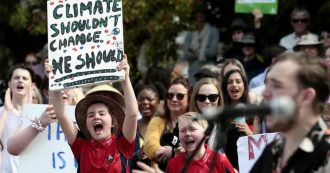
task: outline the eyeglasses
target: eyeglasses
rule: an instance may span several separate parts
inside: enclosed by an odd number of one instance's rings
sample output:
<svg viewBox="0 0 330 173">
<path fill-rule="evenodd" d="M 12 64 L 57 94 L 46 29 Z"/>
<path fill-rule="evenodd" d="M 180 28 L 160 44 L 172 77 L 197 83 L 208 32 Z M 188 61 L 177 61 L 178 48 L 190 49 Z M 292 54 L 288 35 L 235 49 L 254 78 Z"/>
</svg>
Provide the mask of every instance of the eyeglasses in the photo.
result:
<svg viewBox="0 0 330 173">
<path fill-rule="evenodd" d="M 214 102 L 218 99 L 219 95 L 220 94 L 213 94 L 207 95 L 201 94 L 197 94 L 195 98 L 196 98 L 197 101 L 201 102 L 205 102 L 207 98 L 210 102 Z"/>
<path fill-rule="evenodd" d="M 183 100 L 184 96 L 188 94 L 178 93 L 167 93 L 167 98 L 168 100 L 172 100 L 174 97 L 175 95 L 178 100 Z"/>
<path fill-rule="evenodd" d="M 297 22 L 303 23 L 307 23 L 308 21 L 308 19 L 291 19 L 292 23 L 299 23 Z"/>
</svg>

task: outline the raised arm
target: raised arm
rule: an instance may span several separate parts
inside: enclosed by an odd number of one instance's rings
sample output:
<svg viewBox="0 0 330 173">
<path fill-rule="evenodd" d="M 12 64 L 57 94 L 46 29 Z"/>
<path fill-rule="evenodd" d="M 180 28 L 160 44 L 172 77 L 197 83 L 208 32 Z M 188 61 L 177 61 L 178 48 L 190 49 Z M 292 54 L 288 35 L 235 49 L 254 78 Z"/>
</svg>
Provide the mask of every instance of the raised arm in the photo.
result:
<svg viewBox="0 0 330 173">
<path fill-rule="evenodd" d="M 124 54 L 124 58 L 117 67 L 119 71 L 124 70 L 125 74 L 125 80 L 121 82 L 121 85 L 123 89 L 126 108 L 125 113 L 125 119 L 124 119 L 122 131 L 125 138 L 130 142 L 134 140 L 136 136 L 137 126 L 138 106 L 137 102 L 132 85 L 130 80 L 129 73 L 130 68 L 127 60 L 127 56 L 125 55 Z"/>
<path fill-rule="evenodd" d="M 0 136 L 1 138 L 4 129 L 5 123 L 7 119 L 9 114 L 13 109 L 14 108 L 11 100 L 11 91 L 9 87 L 6 91 L 5 95 L 5 99 L 4 108 L 2 112 L 1 111 L 0 120 Z"/>
<path fill-rule="evenodd" d="M 7 145 L 7 149 L 10 154 L 14 155 L 18 155 L 22 153 L 29 145 L 35 138 L 38 134 L 44 130 L 49 124 L 56 121 L 55 116 L 56 118 L 55 112 L 52 105 L 48 105 L 48 106 L 39 118 L 34 120 L 34 123 L 33 123 L 29 126 L 23 129 L 22 127 L 18 128 L 15 134 L 8 140 Z"/>
<path fill-rule="evenodd" d="M 65 109 L 65 104 L 61 91 L 57 90 L 59 91 L 53 91 L 51 94 L 53 98 L 52 99 L 53 104 L 56 115 L 56 117 L 62 129 L 64 134 L 67 139 L 69 144 L 73 144 L 78 132 L 78 128 L 76 127 L 74 123 L 70 118 L 68 114 Z M 49 64 L 48 58 L 45 62 L 44 67 L 45 65 L 45 71 L 47 75 L 52 72 L 53 68 L 51 64 Z"/>
<path fill-rule="evenodd" d="M 65 109 L 65 105 L 64 100 L 63 100 L 61 91 L 53 91 L 53 104 L 56 115 L 56 117 L 62 129 L 64 134 L 67 139 L 69 144 L 73 144 L 78 132 L 78 128 L 76 127 L 74 123 L 70 118 L 70 117 L 66 111 Z"/>
</svg>

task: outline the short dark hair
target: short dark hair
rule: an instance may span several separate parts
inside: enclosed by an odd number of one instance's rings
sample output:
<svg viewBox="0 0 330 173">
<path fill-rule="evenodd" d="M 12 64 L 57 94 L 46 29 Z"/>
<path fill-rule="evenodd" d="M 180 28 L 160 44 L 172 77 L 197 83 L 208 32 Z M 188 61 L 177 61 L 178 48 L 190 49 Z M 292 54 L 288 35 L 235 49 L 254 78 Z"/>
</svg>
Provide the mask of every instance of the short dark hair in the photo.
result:
<svg viewBox="0 0 330 173">
<path fill-rule="evenodd" d="M 330 70 L 323 61 L 321 57 L 311 57 L 303 53 L 285 53 L 281 55 L 278 59 L 276 63 L 284 61 L 292 61 L 299 65 L 299 68 L 297 72 L 297 79 L 299 83 L 304 89 L 309 87 L 314 89 L 316 93 L 315 99 L 313 103 L 313 109 L 315 113 L 319 113 L 323 112 L 325 105 L 330 93 Z"/>
<path fill-rule="evenodd" d="M 34 71 L 26 64 L 24 63 L 21 63 L 17 64 L 10 69 L 7 77 L 7 80 L 10 81 L 15 70 L 18 69 L 22 69 L 27 70 L 30 74 L 30 75 L 32 82 L 35 82 L 36 79 Z"/>
</svg>

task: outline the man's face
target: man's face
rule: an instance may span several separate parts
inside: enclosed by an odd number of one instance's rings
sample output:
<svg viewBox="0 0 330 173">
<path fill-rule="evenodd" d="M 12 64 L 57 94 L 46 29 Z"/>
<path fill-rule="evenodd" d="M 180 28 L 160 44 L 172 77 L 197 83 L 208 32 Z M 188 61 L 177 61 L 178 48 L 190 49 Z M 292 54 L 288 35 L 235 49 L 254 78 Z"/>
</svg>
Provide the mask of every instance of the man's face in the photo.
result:
<svg viewBox="0 0 330 173">
<path fill-rule="evenodd" d="M 307 31 L 308 26 L 309 22 L 309 20 L 304 12 L 299 12 L 295 14 L 291 17 L 291 25 L 293 28 L 295 33 L 303 33 L 303 32 Z"/>
<path fill-rule="evenodd" d="M 32 82 L 31 75 L 29 71 L 25 69 L 24 69 L 19 68 L 14 70 L 11 78 L 9 82 L 9 86 L 14 96 L 18 95 L 22 96 L 26 96 L 28 95 L 30 91 L 32 86 Z"/>
<path fill-rule="evenodd" d="M 299 104 L 300 100 L 299 96 L 301 91 L 299 88 L 298 83 L 296 76 L 297 71 L 300 67 L 292 61 L 282 61 L 275 64 L 268 74 L 266 78 L 265 84 L 265 89 L 262 94 L 266 103 L 273 99 L 282 96 L 287 96 L 291 98 L 296 104 L 298 110 L 299 108 Z M 266 117 L 266 123 L 268 128 L 272 131 L 285 131 L 291 128 L 297 115 L 295 115 L 289 119 L 280 119 L 270 116 Z"/>
</svg>

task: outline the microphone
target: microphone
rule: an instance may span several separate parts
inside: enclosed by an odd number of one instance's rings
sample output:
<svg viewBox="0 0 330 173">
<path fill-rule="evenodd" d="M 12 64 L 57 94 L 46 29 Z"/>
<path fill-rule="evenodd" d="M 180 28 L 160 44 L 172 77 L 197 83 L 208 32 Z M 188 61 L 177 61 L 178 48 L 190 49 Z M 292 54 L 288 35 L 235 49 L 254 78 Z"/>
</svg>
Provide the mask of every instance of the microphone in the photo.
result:
<svg viewBox="0 0 330 173">
<path fill-rule="evenodd" d="M 173 148 L 177 148 L 179 143 L 179 138 L 173 134 L 171 133 L 167 133 L 165 134 L 161 137 L 164 142 L 169 146 L 171 146 Z"/>
<path fill-rule="evenodd" d="M 246 122 L 245 117 L 244 115 L 240 115 L 242 116 L 238 116 L 234 118 L 234 121 L 237 122 L 245 123 Z M 246 108 L 246 105 L 242 103 L 238 103 L 235 107 L 236 108 Z"/>
<path fill-rule="evenodd" d="M 208 111 L 208 112 L 203 114 L 204 118 L 209 121 L 212 121 L 221 122 L 225 120 L 230 118 L 235 119 L 233 118 L 239 117 L 243 114 L 247 116 L 257 116 L 255 115 L 262 116 L 268 115 L 281 119 L 286 119 L 292 117 L 295 110 L 296 105 L 292 99 L 286 96 L 283 96 L 272 99 L 269 103 L 265 103 L 259 106 L 255 105 L 249 105 L 239 104 L 239 106 L 233 107 L 232 106 L 213 109 Z"/>
<path fill-rule="evenodd" d="M 161 140 L 165 143 L 167 144 L 165 145 L 171 146 L 173 148 L 177 148 L 179 146 L 179 142 L 180 142 L 178 137 L 179 135 L 178 125 L 175 125 L 177 126 L 173 129 L 173 133 L 166 133 L 162 135 Z"/>
</svg>

